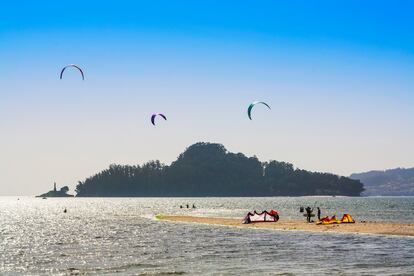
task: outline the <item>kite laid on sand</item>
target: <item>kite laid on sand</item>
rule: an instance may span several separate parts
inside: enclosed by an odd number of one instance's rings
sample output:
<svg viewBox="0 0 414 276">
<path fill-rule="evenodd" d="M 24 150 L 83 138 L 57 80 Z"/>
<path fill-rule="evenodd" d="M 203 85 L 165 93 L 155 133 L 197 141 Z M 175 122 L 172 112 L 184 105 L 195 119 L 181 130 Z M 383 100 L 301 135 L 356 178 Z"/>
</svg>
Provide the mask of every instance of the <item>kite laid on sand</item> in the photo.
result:
<svg viewBox="0 0 414 276">
<path fill-rule="evenodd" d="M 258 101 L 254 101 L 256 102 L 251 103 L 248 108 L 247 113 L 250 120 L 252 120 L 251 115 L 252 110 L 254 106 L 258 104 L 262 104 L 266 106 L 270 109 L 271 109 L 269 105 L 267 103 Z"/>
<path fill-rule="evenodd" d="M 279 219 L 279 215 L 277 211 L 275 210 L 271 210 L 270 212 L 264 211 L 260 213 L 257 213 L 255 210 L 253 213 L 251 212 L 248 213 L 243 220 L 243 224 L 247 224 L 261 222 L 277 222 Z"/>
<path fill-rule="evenodd" d="M 60 75 L 60 79 L 62 79 L 64 71 L 67 69 L 65 68 L 72 67 L 78 69 L 81 74 L 82 78 L 83 81 L 85 79 L 84 76 L 83 70 L 78 66 L 74 64 L 72 64 L 65 66 L 61 71 Z"/>
<path fill-rule="evenodd" d="M 164 120 L 167 120 L 166 116 L 163 114 L 159 113 L 155 113 L 153 114 L 152 114 L 151 118 L 151 122 L 155 127 L 155 119 L 157 116 L 161 116 Z"/>
</svg>

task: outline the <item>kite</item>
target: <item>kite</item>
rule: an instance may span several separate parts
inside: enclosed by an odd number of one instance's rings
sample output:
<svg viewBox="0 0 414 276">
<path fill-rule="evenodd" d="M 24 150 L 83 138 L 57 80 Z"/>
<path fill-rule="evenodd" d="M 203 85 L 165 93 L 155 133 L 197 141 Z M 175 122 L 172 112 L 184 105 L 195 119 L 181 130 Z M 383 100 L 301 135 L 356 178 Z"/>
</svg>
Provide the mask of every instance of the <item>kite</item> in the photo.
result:
<svg viewBox="0 0 414 276">
<path fill-rule="evenodd" d="M 266 106 L 270 109 L 271 109 L 269 105 L 267 103 L 263 102 L 256 101 L 252 103 L 251 103 L 248 108 L 247 113 L 250 120 L 252 120 L 251 115 L 252 110 L 254 106 L 258 104 L 262 104 Z"/>
<path fill-rule="evenodd" d="M 164 120 L 167 120 L 166 116 L 163 114 L 159 113 L 155 113 L 153 114 L 152 114 L 151 118 L 151 122 L 155 127 L 155 119 L 157 116 L 161 116 Z"/>
<path fill-rule="evenodd" d="M 73 67 L 79 70 L 81 74 L 82 78 L 83 81 L 85 79 L 84 76 L 83 70 L 78 66 L 74 64 L 71 64 L 66 66 L 61 70 L 60 76 L 60 80 L 61 78 L 62 80 L 63 74 L 66 68 L 71 67 Z"/>
</svg>

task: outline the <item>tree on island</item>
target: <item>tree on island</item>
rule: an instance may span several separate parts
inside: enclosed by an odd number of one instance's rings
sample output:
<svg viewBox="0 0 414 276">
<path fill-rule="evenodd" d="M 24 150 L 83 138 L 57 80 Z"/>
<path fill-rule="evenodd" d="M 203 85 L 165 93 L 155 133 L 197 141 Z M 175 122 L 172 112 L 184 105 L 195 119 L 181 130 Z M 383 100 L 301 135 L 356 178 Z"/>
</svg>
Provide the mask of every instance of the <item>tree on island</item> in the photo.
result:
<svg viewBox="0 0 414 276">
<path fill-rule="evenodd" d="M 290 163 L 274 161 L 261 162 L 255 157 L 247 157 L 241 153 L 232 153 L 227 151 L 223 145 L 212 143 L 196 143 L 185 150 L 177 159 L 168 166 L 156 161 L 151 161 L 141 166 L 137 165 L 133 166 L 110 165 L 109 168 L 83 181 L 79 181 L 76 188 L 77 196 L 292 196 L 315 195 L 336 195 L 359 196 L 364 189 L 360 181 L 327 173 L 310 172 L 305 170 L 297 169 Z"/>
</svg>

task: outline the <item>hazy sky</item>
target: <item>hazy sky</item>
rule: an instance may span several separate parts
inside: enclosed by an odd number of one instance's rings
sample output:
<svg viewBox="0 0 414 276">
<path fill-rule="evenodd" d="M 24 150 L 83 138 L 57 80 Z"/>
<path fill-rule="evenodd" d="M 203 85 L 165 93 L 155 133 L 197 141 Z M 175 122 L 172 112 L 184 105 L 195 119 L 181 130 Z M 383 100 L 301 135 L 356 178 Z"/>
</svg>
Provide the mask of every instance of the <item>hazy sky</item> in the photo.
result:
<svg viewBox="0 0 414 276">
<path fill-rule="evenodd" d="M 110 163 L 139 164 L 155 158 L 169 164 L 190 144 L 200 141 L 223 143 L 228 150 L 253 155 L 264 161 L 271 159 L 290 162 L 300 168 L 346 175 L 367 170 L 414 166 L 414 31 L 413 3 L 409 1 L 198 1 L 114 1 L 110 4 L 99 1 L 72 1 L 34 1 L 1 3 L 0 16 L 0 195 L 30 195 L 48 191 L 55 180 L 59 186 L 69 185 L 72 192 L 77 182 L 107 167 Z M 60 68 L 72 62 L 84 67 L 86 78 L 83 82 L 76 70 L 68 70 L 63 80 L 59 79 Z M 254 112 L 252 122 L 246 115 L 248 103 L 261 99 L 272 106 L 271 112 L 259 106 Z M 168 122 L 160 121 L 155 128 L 149 123 L 152 112 L 163 112 L 168 118 Z"/>
</svg>

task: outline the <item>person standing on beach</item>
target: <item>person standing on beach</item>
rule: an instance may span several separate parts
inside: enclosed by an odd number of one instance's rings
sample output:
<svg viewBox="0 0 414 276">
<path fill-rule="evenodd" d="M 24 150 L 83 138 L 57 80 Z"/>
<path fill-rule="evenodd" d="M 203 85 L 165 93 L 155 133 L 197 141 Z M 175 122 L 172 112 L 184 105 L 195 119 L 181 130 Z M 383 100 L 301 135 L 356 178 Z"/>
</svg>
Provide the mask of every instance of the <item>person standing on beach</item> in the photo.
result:
<svg viewBox="0 0 414 276">
<path fill-rule="evenodd" d="M 310 223 L 311 221 L 311 216 L 313 209 L 308 206 L 305 210 L 306 210 L 307 218 L 307 222 Z"/>
<path fill-rule="evenodd" d="M 318 219 L 320 222 L 321 212 L 321 211 L 319 207 L 317 207 L 317 213 Z"/>
</svg>

